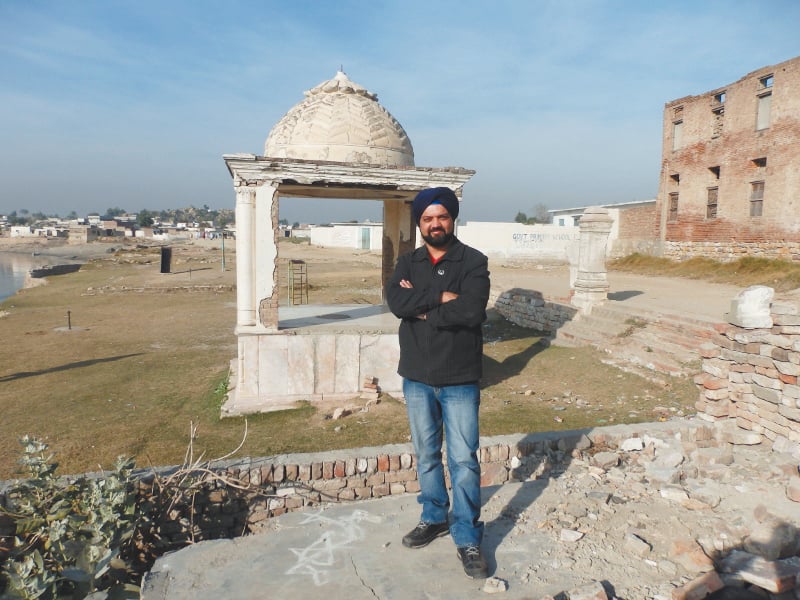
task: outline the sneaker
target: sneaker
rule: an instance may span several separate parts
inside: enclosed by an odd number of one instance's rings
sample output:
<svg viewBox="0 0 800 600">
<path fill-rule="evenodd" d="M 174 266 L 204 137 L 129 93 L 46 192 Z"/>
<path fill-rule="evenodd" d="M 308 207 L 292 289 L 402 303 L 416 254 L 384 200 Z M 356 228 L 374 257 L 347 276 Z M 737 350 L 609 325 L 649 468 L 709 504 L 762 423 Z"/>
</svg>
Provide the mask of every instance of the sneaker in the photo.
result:
<svg viewBox="0 0 800 600">
<path fill-rule="evenodd" d="M 467 576 L 473 579 L 484 579 L 488 577 L 488 568 L 479 546 L 467 546 L 457 548 L 458 556 L 462 563 L 465 572 Z"/>
<path fill-rule="evenodd" d="M 449 526 L 447 522 L 433 524 L 420 521 L 414 529 L 403 537 L 402 541 L 403 545 L 409 548 L 420 548 L 428 545 L 435 539 L 449 533 Z"/>
</svg>

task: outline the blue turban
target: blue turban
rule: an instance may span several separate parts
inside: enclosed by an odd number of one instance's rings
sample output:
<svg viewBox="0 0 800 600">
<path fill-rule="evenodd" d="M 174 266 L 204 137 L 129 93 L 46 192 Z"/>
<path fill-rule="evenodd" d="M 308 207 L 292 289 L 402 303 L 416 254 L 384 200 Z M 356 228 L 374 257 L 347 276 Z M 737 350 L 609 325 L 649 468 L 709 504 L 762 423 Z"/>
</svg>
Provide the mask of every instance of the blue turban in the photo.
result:
<svg viewBox="0 0 800 600">
<path fill-rule="evenodd" d="M 413 202 L 412 207 L 413 216 L 417 225 L 418 225 L 423 212 L 432 204 L 441 204 L 448 212 L 454 221 L 459 213 L 459 202 L 455 194 L 450 188 L 444 187 L 437 187 L 423 190 L 418 193 Z"/>
</svg>

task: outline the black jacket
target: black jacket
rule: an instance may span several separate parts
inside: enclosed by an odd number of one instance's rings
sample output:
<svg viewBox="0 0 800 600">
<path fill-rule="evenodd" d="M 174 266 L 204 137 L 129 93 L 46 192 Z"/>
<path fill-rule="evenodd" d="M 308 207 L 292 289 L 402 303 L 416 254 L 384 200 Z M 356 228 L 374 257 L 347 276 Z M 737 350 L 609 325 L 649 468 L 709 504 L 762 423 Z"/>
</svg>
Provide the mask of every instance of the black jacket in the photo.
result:
<svg viewBox="0 0 800 600">
<path fill-rule="evenodd" d="M 432 265 L 427 248 L 423 246 L 399 258 L 386 294 L 390 310 L 402 320 L 399 330 L 400 356 L 398 375 L 433 386 L 478 382 L 482 374 L 482 324 L 486 319 L 486 310 L 490 289 L 490 285 L 487 256 L 455 239 L 437 265 Z M 458 298 L 445 304 L 440 303 L 440 294 L 444 291 L 456 293 Z M 403 288 L 398 283 L 403 279 L 410 281 L 414 289 Z M 425 320 L 416 318 L 422 312 L 427 315 Z"/>
</svg>

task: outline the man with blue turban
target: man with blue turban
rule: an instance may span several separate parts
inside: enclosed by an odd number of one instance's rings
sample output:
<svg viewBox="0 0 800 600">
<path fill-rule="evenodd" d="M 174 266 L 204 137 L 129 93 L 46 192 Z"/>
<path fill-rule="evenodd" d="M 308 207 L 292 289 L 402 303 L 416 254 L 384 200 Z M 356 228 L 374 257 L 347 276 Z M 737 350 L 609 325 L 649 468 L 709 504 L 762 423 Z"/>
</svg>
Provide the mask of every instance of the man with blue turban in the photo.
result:
<svg viewBox="0 0 800 600">
<path fill-rule="evenodd" d="M 478 414 L 480 399 L 479 381 L 482 375 L 482 324 L 485 320 L 490 288 L 487 256 L 459 241 L 454 234 L 460 204 L 454 192 L 446 186 L 422 190 L 413 200 L 412 211 L 424 244 L 399 258 L 386 295 L 390 309 L 401 321 L 399 331 L 400 353 L 398 372 L 403 378 L 403 388 L 416 458 L 420 490 L 418 501 L 423 507 L 419 524 L 403 538 L 403 546 L 419 549 L 450 532 L 465 572 L 471 579 L 488 577 L 488 567 L 481 550 L 483 524 L 480 520 L 480 468 L 477 455 L 479 444 Z M 445 480 L 442 453 L 443 439 L 446 439 L 447 461 L 452 487 L 452 514 Z"/>
</svg>

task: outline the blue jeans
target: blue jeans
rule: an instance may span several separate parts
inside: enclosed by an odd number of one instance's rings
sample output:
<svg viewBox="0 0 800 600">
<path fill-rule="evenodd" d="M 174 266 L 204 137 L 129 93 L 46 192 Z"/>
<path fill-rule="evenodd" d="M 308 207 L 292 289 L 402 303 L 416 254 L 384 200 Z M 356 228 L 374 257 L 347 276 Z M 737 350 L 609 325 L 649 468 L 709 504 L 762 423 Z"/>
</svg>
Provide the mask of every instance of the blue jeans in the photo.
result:
<svg viewBox="0 0 800 600">
<path fill-rule="evenodd" d="M 403 386 L 413 443 L 417 459 L 417 470 L 421 490 L 417 500 L 423 506 L 421 520 L 428 523 L 441 523 L 447 521 L 450 502 L 445 482 L 442 454 L 443 429 L 446 441 L 447 461 L 453 493 L 453 509 L 450 521 L 450 532 L 456 547 L 480 545 L 483 535 L 483 524 L 480 520 L 480 470 L 477 454 L 479 447 L 478 412 L 481 392 L 477 383 L 436 387 L 404 378 Z"/>
</svg>

